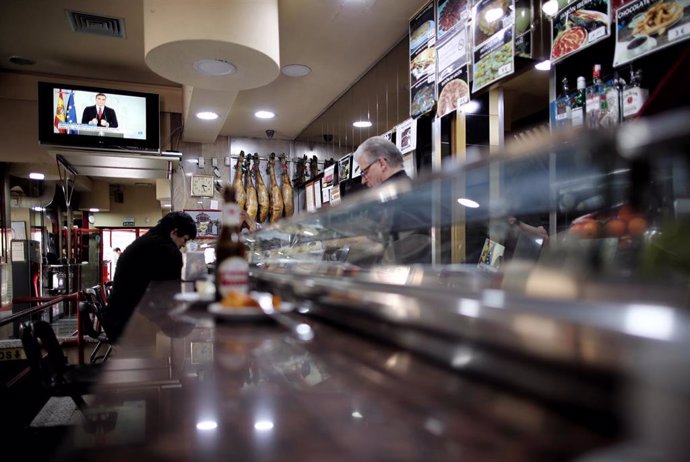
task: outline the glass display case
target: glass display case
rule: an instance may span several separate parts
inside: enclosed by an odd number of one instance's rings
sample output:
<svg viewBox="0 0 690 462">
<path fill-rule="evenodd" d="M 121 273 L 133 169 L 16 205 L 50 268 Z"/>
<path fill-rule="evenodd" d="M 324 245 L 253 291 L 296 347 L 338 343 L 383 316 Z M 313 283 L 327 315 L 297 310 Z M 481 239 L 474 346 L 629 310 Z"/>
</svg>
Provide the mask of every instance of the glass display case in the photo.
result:
<svg viewBox="0 0 690 462">
<path fill-rule="evenodd" d="M 687 131 L 681 114 L 665 118 L 627 124 L 616 131 L 563 133 L 533 145 L 519 145 L 495 155 L 473 152 L 474 161 L 446 164 L 441 172 L 408 182 L 386 183 L 376 189 L 365 191 L 340 205 L 282 221 L 247 238 L 251 263 L 263 271 L 304 271 L 309 274 L 332 273 L 363 279 L 392 266 L 421 267 L 431 273 L 459 272 L 461 280 L 471 276 L 492 287 L 532 296 L 574 299 L 608 297 L 594 289 L 602 284 L 632 283 L 639 289 L 616 294 L 617 300 L 637 300 L 650 290 L 649 298 L 656 297 L 653 286 L 662 284 L 664 298 L 687 289 L 690 264 L 686 234 L 690 204 L 686 142 Z"/>
<path fill-rule="evenodd" d="M 607 428 L 627 434 L 630 444 L 649 443 L 650 447 L 685 447 L 683 436 L 672 431 L 660 435 L 658 428 L 684 428 L 678 421 L 688 422 L 690 378 L 688 298 L 690 283 L 690 131 L 685 121 L 690 114 L 679 113 L 625 124 L 611 131 L 560 133 L 536 143 L 516 145 L 497 154 L 469 153 L 466 163 L 448 163 L 441 171 L 406 182 L 388 183 L 351 197 L 338 206 L 286 219 L 247 238 L 254 284 L 299 301 L 302 313 L 409 349 L 453 369 L 534 394 L 552 403 L 582 410 L 594 422 L 611 424 Z"/>
</svg>

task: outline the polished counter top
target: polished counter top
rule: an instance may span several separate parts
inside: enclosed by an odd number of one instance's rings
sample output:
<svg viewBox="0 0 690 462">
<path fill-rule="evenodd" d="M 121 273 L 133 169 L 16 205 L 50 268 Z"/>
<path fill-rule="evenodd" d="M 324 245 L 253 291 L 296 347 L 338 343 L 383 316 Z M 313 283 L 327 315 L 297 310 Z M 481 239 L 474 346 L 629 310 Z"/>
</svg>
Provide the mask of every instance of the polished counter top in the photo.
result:
<svg viewBox="0 0 690 462">
<path fill-rule="evenodd" d="M 314 335 L 310 341 L 299 337 L 291 330 L 267 318 L 265 322 L 230 322 L 212 317 L 203 306 L 173 301 L 173 296 L 181 290 L 179 282 L 153 282 L 110 359 L 105 363 L 105 372 L 91 400 L 87 418 L 80 419 L 56 457 L 60 460 L 132 461 L 137 460 L 304 460 L 357 461 L 372 460 L 555 461 L 570 460 L 620 441 L 620 427 L 603 416 L 584 415 L 441 366 L 428 359 L 294 312 L 286 316 L 312 327 Z"/>
</svg>

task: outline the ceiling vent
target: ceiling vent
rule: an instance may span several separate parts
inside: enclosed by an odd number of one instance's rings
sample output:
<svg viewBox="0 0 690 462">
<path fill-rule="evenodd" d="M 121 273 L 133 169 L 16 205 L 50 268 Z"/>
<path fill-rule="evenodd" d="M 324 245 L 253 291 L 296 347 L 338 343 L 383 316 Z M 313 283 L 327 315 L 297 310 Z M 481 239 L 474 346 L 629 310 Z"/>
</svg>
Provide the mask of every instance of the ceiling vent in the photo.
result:
<svg viewBox="0 0 690 462">
<path fill-rule="evenodd" d="M 125 38 L 125 26 L 123 18 L 113 18 L 72 11 L 66 11 L 72 30 L 79 33 L 86 33 L 104 36 L 120 38 Z"/>
</svg>

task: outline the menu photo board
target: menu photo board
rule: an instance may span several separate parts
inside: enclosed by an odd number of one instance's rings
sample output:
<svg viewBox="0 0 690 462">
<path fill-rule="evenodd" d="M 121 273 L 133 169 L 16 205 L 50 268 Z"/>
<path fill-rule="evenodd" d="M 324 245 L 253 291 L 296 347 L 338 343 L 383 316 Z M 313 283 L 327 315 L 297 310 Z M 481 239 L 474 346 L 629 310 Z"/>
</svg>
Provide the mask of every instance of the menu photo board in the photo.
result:
<svg viewBox="0 0 690 462">
<path fill-rule="evenodd" d="M 533 15 L 532 2 L 529 0 L 515 0 L 515 56 L 526 58 L 532 58 L 532 27 Z"/>
<path fill-rule="evenodd" d="M 461 105 L 469 101 L 470 91 L 468 84 L 468 48 L 469 44 L 467 30 L 469 15 L 467 0 L 439 0 L 438 7 L 437 53 L 438 83 L 437 91 L 438 95 L 437 117 L 442 117 L 454 111 Z"/>
<path fill-rule="evenodd" d="M 647 0 L 636 0 L 616 10 L 616 45 L 613 65 L 618 66 L 690 38 L 690 2 Z"/>
<path fill-rule="evenodd" d="M 552 63 L 556 63 L 566 57 L 588 47 L 609 37 L 611 33 L 610 0 L 581 0 L 570 4 L 558 12 L 552 21 L 552 43 L 550 56 Z"/>
<path fill-rule="evenodd" d="M 416 140 L 417 124 L 415 119 L 409 119 L 396 126 L 396 144 L 403 155 L 416 149 Z"/>
<path fill-rule="evenodd" d="M 473 80 L 472 93 L 500 79 L 513 73 L 515 69 L 514 62 L 514 42 L 513 38 L 514 20 L 514 2 L 507 0 L 480 0 L 475 6 L 473 12 L 473 35 L 474 39 L 473 60 Z"/>
<path fill-rule="evenodd" d="M 410 22 L 409 34 L 410 52 L 410 116 L 415 118 L 431 110 L 435 103 L 435 86 L 436 64 L 435 37 L 434 4 L 430 1 Z"/>
</svg>

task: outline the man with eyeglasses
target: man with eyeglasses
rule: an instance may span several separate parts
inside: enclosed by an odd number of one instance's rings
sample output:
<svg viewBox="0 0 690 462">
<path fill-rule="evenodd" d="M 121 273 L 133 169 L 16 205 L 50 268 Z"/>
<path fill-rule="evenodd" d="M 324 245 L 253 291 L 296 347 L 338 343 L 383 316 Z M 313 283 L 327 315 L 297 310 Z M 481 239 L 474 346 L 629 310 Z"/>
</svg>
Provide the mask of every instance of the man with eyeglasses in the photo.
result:
<svg viewBox="0 0 690 462">
<path fill-rule="evenodd" d="M 402 154 L 395 144 L 382 137 L 377 136 L 369 138 L 360 145 L 354 154 L 354 160 L 359 165 L 363 184 L 370 188 L 378 186 L 386 181 L 392 181 L 402 179 L 410 179 L 404 170 Z"/>
<path fill-rule="evenodd" d="M 430 215 L 431 205 L 423 200 L 407 194 L 395 202 L 381 205 L 380 216 L 377 221 L 381 224 L 381 230 L 388 240 L 386 244 L 382 263 L 410 264 L 415 263 L 431 263 L 430 233 L 431 219 Z M 377 136 L 368 139 L 362 142 L 354 154 L 354 161 L 359 165 L 363 184 L 370 188 L 377 187 L 385 183 L 396 181 L 411 181 L 404 169 L 403 156 L 397 146 L 383 137 Z"/>
<path fill-rule="evenodd" d="M 183 261 L 180 250 L 190 240 L 195 238 L 197 234 L 196 222 L 187 212 L 169 212 L 156 225 L 125 248 L 118 260 L 108 305 L 104 311 L 103 327 L 110 340 L 116 340 L 124 329 L 137 304 L 138 304 L 151 281 L 180 280 Z"/>
</svg>

